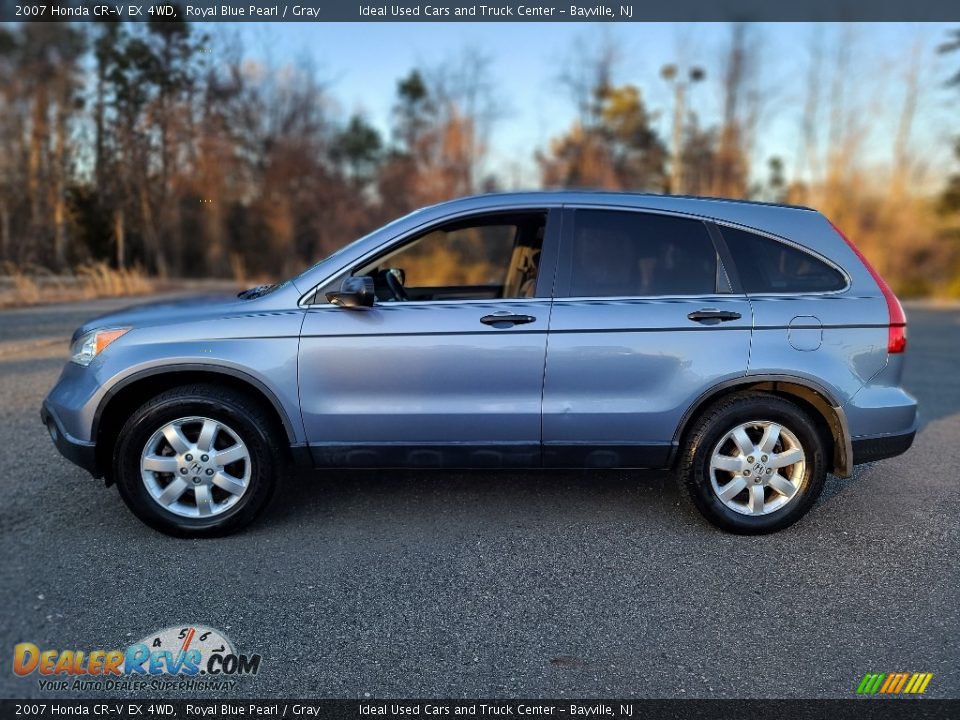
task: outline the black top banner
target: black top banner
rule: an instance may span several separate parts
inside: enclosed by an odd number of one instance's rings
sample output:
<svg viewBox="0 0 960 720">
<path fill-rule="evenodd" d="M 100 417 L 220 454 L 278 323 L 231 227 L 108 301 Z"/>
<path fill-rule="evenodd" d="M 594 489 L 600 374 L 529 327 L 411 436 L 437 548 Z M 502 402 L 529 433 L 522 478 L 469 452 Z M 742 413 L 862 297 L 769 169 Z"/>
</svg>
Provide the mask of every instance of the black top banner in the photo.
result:
<svg viewBox="0 0 960 720">
<path fill-rule="evenodd" d="M 216 2 L 209 0 L 146 3 L 115 0 L 64 0 L 52 2 L 22 0 L 0 0 L 0 20 L 38 22 L 55 20 L 86 21 L 124 21 L 143 22 L 160 19 L 207 22 L 592 22 L 687 21 L 960 21 L 960 3 L 955 0 L 874 0 L 796 0 L 789 2 L 772 2 L 768 0 L 617 0 L 612 2 L 584 0 L 487 0 L 483 4 L 465 0 L 252 0 L 245 2 Z"/>
</svg>

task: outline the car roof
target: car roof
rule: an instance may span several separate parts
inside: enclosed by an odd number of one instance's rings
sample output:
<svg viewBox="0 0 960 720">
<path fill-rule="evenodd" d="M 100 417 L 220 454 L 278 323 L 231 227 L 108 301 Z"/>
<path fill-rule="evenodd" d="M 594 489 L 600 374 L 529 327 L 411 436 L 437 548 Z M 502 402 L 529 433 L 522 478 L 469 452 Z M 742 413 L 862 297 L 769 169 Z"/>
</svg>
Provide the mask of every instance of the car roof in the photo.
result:
<svg viewBox="0 0 960 720">
<path fill-rule="evenodd" d="M 462 205 L 492 205 L 525 204 L 540 202 L 551 203 L 631 205 L 639 207 L 650 207 L 681 204 L 686 205 L 702 205 L 704 210 L 712 206 L 715 211 L 726 205 L 750 206 L 816 212 L 813 208 L 799 205 L 730 198 L 697 196 L 691 195 L 673 195 L 645 192 L 615 191 L 588 189 L 548 189 L 493 192 L 466 196 L 438 203 L 429 207 L 439 209 Z"/>
<path fill-rule="evenodd" d="M 564 205 L 638 209 L 673 213 L 742 227 L 797 241 L 819 252 L 834 244 L 824 229 L 830 226 L 821 213 L 808 207 L 730 199 L 644 193 L 570 189 L 504 192 L 469 196 L 448 201 L 425 208 L 409 216 L 419 221 L 432 220 L 463 212 L 509 210 L 527 207 Z"/>
</svg>

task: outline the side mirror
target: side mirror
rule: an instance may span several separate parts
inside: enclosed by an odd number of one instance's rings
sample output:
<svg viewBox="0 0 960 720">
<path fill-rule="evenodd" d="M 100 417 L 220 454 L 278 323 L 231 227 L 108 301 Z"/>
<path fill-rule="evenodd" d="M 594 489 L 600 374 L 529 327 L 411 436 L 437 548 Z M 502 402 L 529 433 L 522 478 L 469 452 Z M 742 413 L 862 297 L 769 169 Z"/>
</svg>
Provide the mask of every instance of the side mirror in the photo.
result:
<svg viewBox="0 0 960 720">
<path fill-rule="evenodd" d="M 344 279 L 340 290 L 336 292 L 327 292 L 326 297 L 330 303 L 346 308 L 369 308 L 374 305 L 375 297 L 374 279 L 366 276 L 351 276 Z"/>
</svg>

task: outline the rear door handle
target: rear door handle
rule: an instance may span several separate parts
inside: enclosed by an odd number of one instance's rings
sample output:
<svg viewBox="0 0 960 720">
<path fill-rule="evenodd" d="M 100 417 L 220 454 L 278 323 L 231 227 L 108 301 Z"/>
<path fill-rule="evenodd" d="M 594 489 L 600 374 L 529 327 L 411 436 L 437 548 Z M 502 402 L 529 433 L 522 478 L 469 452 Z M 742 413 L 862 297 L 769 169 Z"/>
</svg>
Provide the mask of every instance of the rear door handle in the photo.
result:
<svg viewBox="0 0 960 720">
<path fill-rule="evenodd" d="M 537 319 L 533 316 L 520 314 L 514 314 L 507 312 L 503 312 L 484 316 L 480 320 L 482 323 L 496 327 L 506 327 L 534 322 Z"/>
<path fill-rule="evenodd" d="M 705 308 L 700 310 L 689 313 L 687 317 L 692 321 L 708 323 L 724 322 L 729 321 L 741 319 L 741 314 L 733 311 L 724 311 L 713 308 Z"/>
</svg>

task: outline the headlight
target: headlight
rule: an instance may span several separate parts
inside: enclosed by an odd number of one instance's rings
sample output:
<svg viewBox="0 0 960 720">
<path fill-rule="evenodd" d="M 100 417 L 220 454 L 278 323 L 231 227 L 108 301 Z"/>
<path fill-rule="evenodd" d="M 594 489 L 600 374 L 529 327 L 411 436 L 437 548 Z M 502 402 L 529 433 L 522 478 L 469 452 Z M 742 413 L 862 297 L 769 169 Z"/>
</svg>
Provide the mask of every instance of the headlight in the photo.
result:
<svg viewBox="0 0 960 720">
<path fill-rule="evenodd" d="M 100 329 L 91 331 L 79 337 L 71 346 L 71 361 L 86 368 L 92 360 L 116 340 L 132 329 L 128 327 L 122 328 Z"/>
</svg>

